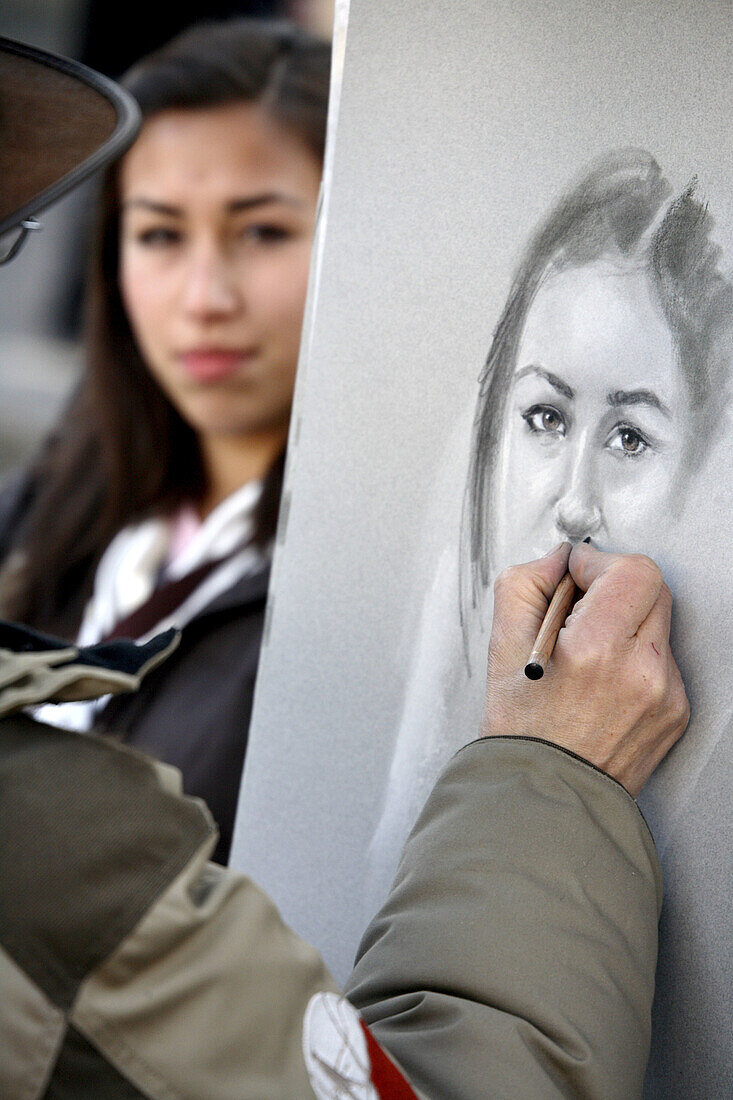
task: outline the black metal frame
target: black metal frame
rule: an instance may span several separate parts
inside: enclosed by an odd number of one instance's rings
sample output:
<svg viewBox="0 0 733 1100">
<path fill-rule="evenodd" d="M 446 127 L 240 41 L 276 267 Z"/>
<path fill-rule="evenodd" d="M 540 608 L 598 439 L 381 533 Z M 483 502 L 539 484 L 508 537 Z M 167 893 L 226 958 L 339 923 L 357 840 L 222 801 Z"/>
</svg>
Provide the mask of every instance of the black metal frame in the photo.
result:
<svg viewBox="0 0 733 1100">
<path fill-rule="evenodd" d="M 108 139 L 82 162 L 0 222 L 0 236 L 15 228 L 25 229 L 12 255 L 16 255 L 31 226 L 24 227 L 23 223 L 33 221 L 36 214 L 58 200 L 63 195 L 112 161 L 130 146 L 139 132 L 141 119 L 139 107 L 132 96 L 112 80 L 74 60 L 47 52 L 20 42 L 0 36 L 0 56 L 5 52 L 33 61 L 62 73 L 82 83 L 108 100 L 115 110 L 117 117 L 116 127 Z"/>
</svg>

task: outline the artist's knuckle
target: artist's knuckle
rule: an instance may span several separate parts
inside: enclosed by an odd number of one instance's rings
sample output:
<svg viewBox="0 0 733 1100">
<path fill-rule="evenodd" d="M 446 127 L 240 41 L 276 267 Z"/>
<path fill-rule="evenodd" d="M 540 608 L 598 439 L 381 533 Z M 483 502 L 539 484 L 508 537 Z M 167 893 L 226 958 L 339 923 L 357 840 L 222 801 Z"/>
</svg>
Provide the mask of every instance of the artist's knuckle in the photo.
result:
<svg viewBox="0 0 733 1100">
<path fill-rule="evenodd" d="M 685 731 L 686 723 L 684 724 L 680 724 L 673 729 L 671 735 L 669 739 L 671 747 L 681 738 Z"/>
<path fill-rule="evenodd" d="M 644 678 L 645 692 L 646 697 L 649 707 L 654 711 L 659 711 L 665 704 L 669 702 L 670 690 L 667 676 L 663 673 L 650 670 Z"/>
<path fill-rule="evenodd" d="M 635 582 L 651 589 L 655 588 L 659 590 L 664 582 L 660 568 L 649 556 L 641 554 L 632 554 L 623 559 L 625 570 L 628 576 L 632 578 Z"/>
<path fill-rule="evenodd" d="M 667 731 L 668 739 L 672 745 L 679 740 L 685 731 L 687 727 L 689 719 L 689 709 L 685 709 L 673 716 L 668 724 Z"/>
<path fill-rule="evenodd" d="M 588 677 L 608 679 L 616 663 L 617 654 L 612 640 L 603 629 L 597 629 L 592 638 L 587 640 L 578 654 L 578 667 Z"/>
<path fill-rule="evenodd" d="M 680 680 L 676 686 L 673 693 L 672 704 L 672 710 L 678 724 L 682 731 L 687 726 L 690 716 L 690 706 L 689 699 L 683 685 Z"/>
<path fill-rule="evenodd" d="M 515 591 L 519 582 L 520 570 L 519 566 L 513 565 L 506 568 L 499 573 L 494 582 L 494 594 L 496 598 L 501 598 Z"/>
<path fill-rule="evenodd" d="M 597 644 L 590 646 L 580 647 L 571 649 L 567 654 L 566 660 L 569 673 L 575 679 L 583 681 L 594 682 L 602 672 L 604 665 L 604 658 Z"/>
<path fill-rule="evenodd" d="M 668 671 L 666 664 L 652 659 L 653 654 L 647 653 L 646 648 L 641 651 L 631 648 L 626 663 L 629 676 L 633 679 L 636 691 L 640 697 L 646 701 L 649 706 L 657 708 L 662 705 L 669 696 L 670 686 Z"/>
<path fill-rule="evenodd" d="M 671 590 L 665 581 L 663 579 L 660 588 L 659 598 L 663 603 L 671 607 L 673 603 L 673 595 Z"/>
</svg>

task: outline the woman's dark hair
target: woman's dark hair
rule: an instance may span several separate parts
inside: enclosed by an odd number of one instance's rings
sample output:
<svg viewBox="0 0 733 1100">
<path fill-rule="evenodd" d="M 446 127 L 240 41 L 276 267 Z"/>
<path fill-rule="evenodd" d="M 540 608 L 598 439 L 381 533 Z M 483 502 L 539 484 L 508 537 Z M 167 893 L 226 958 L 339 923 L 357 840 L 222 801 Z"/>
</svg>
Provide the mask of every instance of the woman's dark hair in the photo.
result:
<svg viewBox="0 0 733 1100">
<path fill-rule="evenodd" d="M 196 433 L 179 414 L 148 371 L 137 348 L 118 289 L 119 233 L 118 164 L 103 179 L 98 223 L 89 273 L 85 322 L 86 369 L 82 381 L 31 471 L 36 495 L 14 542 L 15 551 L 5 570 L 2 614 L 69 637 L 75 634 L 92 585 L 94 569 L 107 544 L 124 525 L 145 515 L 170 513 L 185 500 L 201 500 L 207 485 Z M 237 18 L 193 26 L 132 67 L 120 82 L 135 96 L 144 120 L 166 109 L 195 109 L 244 102 L 257 104 L 323 161 L 330 75 L 330 44 L 288 22 Z M 255 522 L 254 542 L 263 546 L 274 537 L 285 458 L 280 455 L 266 479 Z"/>
<path fill-rule="evenodd" d="M 641 149 L 625 149 L 603 156 L 555 206 L 531 239 L 516 273 L 482 373 L 473 430 L 470 465 L 464 504 L 461 559 L 461 612 L 465 630 L 468 609 L 478 607 L 492 570 L 489 555 L 492 519 L 491 480 L 510 386 L 525 320 L 539 288 L 547 278 L 569 268 L 580 267 L 603 258 L 621 266 L 646 270 L 674 339 L 679 365 L 687 386 L 693 422 L 714 405 L 729 365 L 720 337 L 731 325 L 733 290 L 717 268 L 721 250 L 709 239 L 713 224 L 706 205 L 695 198 L 695 180 L 676 200 L 670 200 L 671 188 L 653 157 Z"/>
</svg>

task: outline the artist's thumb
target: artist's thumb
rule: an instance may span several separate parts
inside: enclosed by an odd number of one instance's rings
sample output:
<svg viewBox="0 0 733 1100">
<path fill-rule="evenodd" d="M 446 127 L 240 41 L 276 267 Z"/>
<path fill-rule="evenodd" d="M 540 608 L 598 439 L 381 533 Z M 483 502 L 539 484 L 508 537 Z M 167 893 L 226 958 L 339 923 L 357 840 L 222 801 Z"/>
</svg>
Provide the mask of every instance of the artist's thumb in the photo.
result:
<svg viewBox="0 0 733 1100">
<path fill-rule="evenodd" d="M 573 546 L 569 557 L 568 568 L 578 588 L 583 592 L 587 592 L 591 585 L 617 561 L 623 557 L 619 554 L 600 551 L 588 542 L 581 542 Z"/>
<path fill-rule="evenodd" d="M 519 661 L 518 667 L 523 668 L 523 662 L 531 650 L 555 590 L 567 569 L 571 546 L 567 541 L 557 546 L 544 557 L 527 563 L 510 567 L 499 574 L 494 585 L 494 613 L 490 647 L 497 656 L 508 649 L 507 657 L 514 662 Z"/>
</svg>

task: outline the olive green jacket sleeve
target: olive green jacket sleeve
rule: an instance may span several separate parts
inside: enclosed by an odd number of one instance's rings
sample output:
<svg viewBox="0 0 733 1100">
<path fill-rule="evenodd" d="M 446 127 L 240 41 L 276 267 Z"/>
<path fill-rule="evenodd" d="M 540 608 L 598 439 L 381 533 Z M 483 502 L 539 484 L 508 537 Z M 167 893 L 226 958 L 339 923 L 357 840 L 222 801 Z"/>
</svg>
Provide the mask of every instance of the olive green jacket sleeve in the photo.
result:
<svg viewBox="0 0 733 1100">
<path fill-rule="evenodd" d="M 373 1095 L 366 1080 L 380 1055 L 351 1009 L 340 996 L 318 953 L 285 926 L 271 901 L 247 877 L 208 862 L 217 836 L 210 815 L 198 801 L 181 796 L 179 773 L 104 738 L 76 734 L 39 723 L 17 709 L 43 699 L 114 690 L 121 675 L 133 681 L 161 656 L 171 639 L 146 647 L 85 653 L 6 624 L 3 639 L 21 649 L 0 648 L 0 794 L 0 1096 L 53 1099 L 89 1095 L 102 1100 L 254 1100 Z M 440 778 L 406 847 L 393 890 L 365 936 L 347 992 L 373 1032 L 426 1098 L 591 1096 L 629 1100 L 639 1095 L 647 1055 L 661 881 L 651 838 L 634 803 L 616 782 L 544 742 L 499 738 L 475 743 L 460 751 Z"/>
<path fill-rule="evenodd" d="M 648 1053 L 662 879 L 651 835 L 636 805 L 618 783 L 571 755 L 544 742 L 514 738 L 494 738 L 472 743 L 459 752 L 439 780 L 406 845 L 390 895 L 363 938 L 346 992 L 375 1036 L 425 1095 L 432 1098 L 543 1098 L 574 1097 L 627 1100 L 640 1096 Z"/>
<path fill-rule="evenodd" d="M 0 719 L 0 1097 L 17 1100 L 64 1100 L 93 1097 L 97 1100 L 288 1100 L 314 1097 L 303 1055 L 303 1017 L 310 998 L 336 987 L 317 951 L 286 927 L 273 903 L 249 878 L 208 861 L 217 833 L 204 805 L 181 795 L 179 773 L 105 739 L 52 728 L 19 713 Z"/>
</svg>

